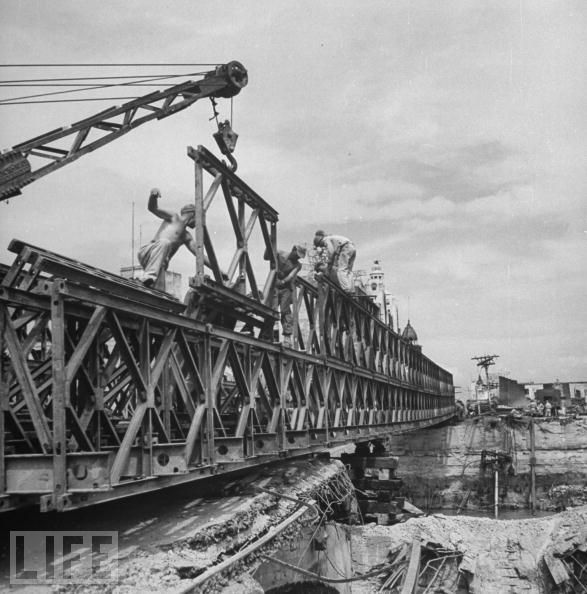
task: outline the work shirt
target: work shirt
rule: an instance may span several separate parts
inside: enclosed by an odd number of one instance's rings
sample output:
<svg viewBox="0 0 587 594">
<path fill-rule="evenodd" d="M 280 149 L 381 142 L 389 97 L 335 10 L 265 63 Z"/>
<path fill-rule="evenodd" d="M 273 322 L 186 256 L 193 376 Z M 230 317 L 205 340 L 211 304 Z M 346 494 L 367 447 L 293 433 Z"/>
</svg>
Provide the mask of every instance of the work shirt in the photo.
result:
<svg viewBox="0 0 587 594">
<path fill-rule="evenodd" d="M 292 262 L 288 257 L 291 253 L 282 250 L 278 250 L 277 255 L 277 278 L 281 280 L 287 277 L 293 270 L 297 268 L 301 268 L 300 262 L 296 263 Z"/>
<path fill-rule="evenodd" d="M 350 243 L 351 243 L 349 239 L 343 236 L 335 235 L 329 235 L 324 237 L 322 241 L 328 250 L 330 257 L 339 252 L 341 248 Z"/>
</svg>

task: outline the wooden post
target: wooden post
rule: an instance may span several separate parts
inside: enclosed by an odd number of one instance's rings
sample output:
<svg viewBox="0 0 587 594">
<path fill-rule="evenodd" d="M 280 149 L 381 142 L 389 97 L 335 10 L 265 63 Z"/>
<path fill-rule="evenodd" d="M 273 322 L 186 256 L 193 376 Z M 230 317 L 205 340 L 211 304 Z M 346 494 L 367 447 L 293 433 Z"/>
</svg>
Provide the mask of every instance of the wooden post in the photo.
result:
<svg viewBox="0 0 587 594">
<path fill-rule="evenodd" d="M 494 467 L 494 515 L 495 519 L 498 519 L 499 511 L 499 470 L 498 453 L 496 450 L 495 454 Z"/>
</svg>

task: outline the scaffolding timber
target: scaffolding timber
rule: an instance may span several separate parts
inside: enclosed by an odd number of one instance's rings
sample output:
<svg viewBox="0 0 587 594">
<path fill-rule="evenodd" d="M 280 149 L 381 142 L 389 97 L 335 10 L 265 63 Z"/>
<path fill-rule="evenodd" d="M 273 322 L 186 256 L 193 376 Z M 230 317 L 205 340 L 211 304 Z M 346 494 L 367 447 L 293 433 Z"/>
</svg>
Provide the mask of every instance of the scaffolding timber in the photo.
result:
<svg viewBox="0 0 587 594">
<path fill-rule="evenodd" d="M 379 319 L 376 304 L 352 298 L 326 279 L 316 283 L 298 278 L 294 298 L 294 335 L 291 349 L 273 340 L 279 317 L 276 308 L 277 212 L 204 147 L 187 149 L 195 170 L 196 241 L 199 255 L 185 304 L 157 290 L 14 239 L 8 248 L 17 255 L 12 266 L 1 269 L 0 302 L 0 510 L 38 504 L 42 510 L 66 510 L 175 485 L 292 456 L 300 456 L 350 442 L 363 442 L 436 424 L 451 418 L 455 412 L 452 376 Z M 212 203 L 225 209 L 235 243 L 229 266 L 221 268 L 211 226 L 219 217 L 206 217 Z M 253 262 L 248 247 L 255 237 L 269 253 L 269 261 Z M 204 275 L 203 254 L 211 263 L 212 277 Z M 268 269 L 262 284 L 256 279 L 261 265 Z M 249 335 L 241 332 L 243 324 L 253 329 Z"/>
</svg>

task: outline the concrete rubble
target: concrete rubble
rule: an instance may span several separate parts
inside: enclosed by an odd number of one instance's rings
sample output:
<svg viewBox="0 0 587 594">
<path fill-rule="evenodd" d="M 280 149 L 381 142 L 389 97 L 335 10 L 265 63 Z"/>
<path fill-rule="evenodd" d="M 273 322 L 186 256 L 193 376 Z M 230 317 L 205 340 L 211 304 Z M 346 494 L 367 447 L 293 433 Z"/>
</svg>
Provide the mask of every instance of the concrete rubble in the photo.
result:
<svg viewBox="0 0 587 594">
<path fill-rule="evenodd" d="M 370 525 L 351 528 L 352 536 L 351 544 L 354 573 L 367 573 L 379 565 L 388 567 L 381 575 L 353 584 L 352 594 L 369 594 L 382 591 L 398 592 L 409 571 L 409 560 L 404 552 L 418 546 L 421 550 L 421 557 L 412 592 L 445 592 L 485 594 L 546 594 L 587 591 L 587 505 L 547 517 L 519 520 L 500 520 L 455 516 L 436 515 L 408 520 L 404 523 L 391 526 Z M 394 574 L 399 574 L 393 587 L 390 580 Z"/>
<path fill-rule="evenodd" d="M 238 495 L 227 497 L 226 504 L 215 508 L 215 513 L 207 516 L 205 523 L 195 526 L 192 531 L 175 538 L 161 538 L 159 542 L 150 542 L 149 546 L 129 547 L 130 553 L 119 561 L 119 583 L 111 586 L 67 586 L 60 590 L 64 592 L 128 594 L 142 592 L 182 592 L 190 587 L 194 580 L 208 569 L 229 559 L 252 543 L 275 531 L 276 535 L 264 546 L 242 560 L 230 564 L 226 569 L 190 591 L 208 593 L 219 592 L 226 588 L 226 592 L 255 593 L 264 591 L 249 575 L 250 568 L 261 563 L 260 555 L 272 555 L 289 541 L 297 539 L 306 526 L 313 524 L 316 518 L 309 510 L 296 522 L 278 534 L 277 527 L 301 507 L 296 501 L 314 500 L 322 509 L 329 508 L 333 511 L 343 498 L 353 497 L 352 487 L 344 466 L 340 462 L 316 458 L 311 460 L 296 461 L 263 470 L 258 476 L 251 472 L 252 480 L 245 478 L 227 485 L 240 492 L 239 485 L 244 488 Z M 188 520 L 193 510 L 187 509 L 174 523 L 179 524 Z M 166 528 L 151 524 L 150 530 L 165 534 Z M 275 492 L 278 496 L 257 489 L 258 487 Z"/>
</svg>

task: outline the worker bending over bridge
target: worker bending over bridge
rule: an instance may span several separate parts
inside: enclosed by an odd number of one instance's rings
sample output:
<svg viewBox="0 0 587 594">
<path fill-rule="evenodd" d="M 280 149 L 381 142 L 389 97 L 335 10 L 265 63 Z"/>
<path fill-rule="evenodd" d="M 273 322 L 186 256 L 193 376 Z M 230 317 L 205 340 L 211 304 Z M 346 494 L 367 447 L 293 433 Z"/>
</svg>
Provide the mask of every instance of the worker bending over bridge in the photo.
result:
<svg viewBox="0 0 587 594">
<path fill-rule="evenodd" d="M 325 251 L 326 258 L 326 262 L 319 262 L 316 266 L 317 271 L 322 273 L 331 278 L 332 281 L 339 285 L 341 289 L 348 293 L 353 293 L 354 289 L 354 277 L 352 271 L 356 254 L 356 249 L 354 243 L 349 239 L 343 236 L 337 235 L 328 235 L 324 230 L 317 230 L 313 241 L 315 248 L 321 248 Z"/>
</svg>

